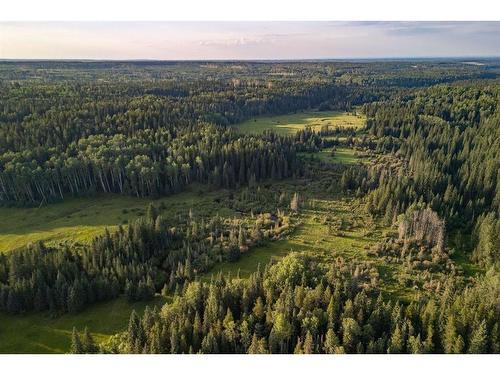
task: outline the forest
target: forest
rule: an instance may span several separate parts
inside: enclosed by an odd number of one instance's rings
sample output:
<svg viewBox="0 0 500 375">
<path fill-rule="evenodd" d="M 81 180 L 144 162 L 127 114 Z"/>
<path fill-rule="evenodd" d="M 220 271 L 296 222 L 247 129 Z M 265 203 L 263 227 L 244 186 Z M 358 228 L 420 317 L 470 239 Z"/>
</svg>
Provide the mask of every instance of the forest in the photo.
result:
<svg viewBox="0 0 500 375">
<path fill-rule="evenodd" d="M 44 61 L 0 61 L 0 241 L 6 244 L 0 252 L 0 352 L 137 353 L 288 353 L 301 354 L 384 353 L 500 353 L 500 60 L 486 59 L 480 64 L 466 64 L 457 59 L 416 60 L 276 62 Z M 104 331 L 88 317 L 100 307 L 98 319 L 107 324 L 105 305 L 119 301 L 126 307 L 116 322 L 118 328 Z M 42 327 L 13 331 L 18 324 L 25 327 L 38 318 L 55 326 L 64 320 L 64 328 L 43 333 Z M 94 199 L 103 207 L 94 210 Z"/>
</svg>

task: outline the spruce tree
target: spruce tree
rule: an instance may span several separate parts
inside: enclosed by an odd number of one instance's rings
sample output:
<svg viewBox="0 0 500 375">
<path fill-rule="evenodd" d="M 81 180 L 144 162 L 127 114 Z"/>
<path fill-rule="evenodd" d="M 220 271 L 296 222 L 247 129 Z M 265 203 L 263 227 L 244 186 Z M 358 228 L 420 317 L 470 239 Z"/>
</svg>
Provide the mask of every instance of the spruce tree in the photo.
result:
<svg viewBox="0 0 500 375">
<path fill-rule="evenodd" d="M 84 348 L 81 341 L 80 336 L 75 327 L 73 327 L 73 329 L 71 339 L 71 347 L 70 352 L 73 354 L 80 354 L 84 353 Z"/>
<path fill-rule="evenodd" d="M 488 343 L 487 338 L 486 323 L 484 319 L 474 330 L 473 328 L 472 334 L 470 340 L 469 347 L 467 351 L 469 353 L 474 354 L 487 353 L 487 347 Z"/>
<path fill-rule="evenodd" d="M 81 343 L 84 351 L 91 354 L 99 352 L 98 351 L 98 347 L 95 342 L 87 327 L 85 327 L 83 336 L 81 339 Z"/>
</svg>

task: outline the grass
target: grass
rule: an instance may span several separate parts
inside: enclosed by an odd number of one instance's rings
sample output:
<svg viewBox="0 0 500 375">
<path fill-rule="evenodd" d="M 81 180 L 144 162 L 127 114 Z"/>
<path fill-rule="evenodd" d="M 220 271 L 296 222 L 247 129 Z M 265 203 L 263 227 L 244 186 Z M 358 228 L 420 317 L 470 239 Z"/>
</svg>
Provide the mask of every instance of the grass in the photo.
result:
<svg viewBox="0 0 500 375">
<path fill-rule="evenodd" d="M 132 309 L 138 313 L 142 313 L 146 305 L 162 305 L 165 301 L 164 297 L 157 296 L 154 301 L 147 303 L 143 302 L 129 303 L 123 298 L 90 306 L 82 312 L 77 314 L 66 314 L 57 318 L 52 318 L 42 313 L 32 313 L 16 316 L 0 313 L 0 353 L 66 353 L 70 349 L 71 335 L 73 327 L 80 331 L 87 327 L 97 342 L 104 342 L 112 335 L 126 328 Z"/>
<path fill-rule="evenodd" d="M 312 157 L 324 163 L 329 164 L 355 164 L 359 162 L 363 162 L 361 155 L 355 150 L 351 148 L 343 147 L 338 147 L 332 157 L 332 148 L 323 149 L 316 153 L 300 153 L 301 156 L 308 157 Z"/>
<path fill-rule="evenodd" d="M 238 261 L 230 263 L 221 263 L 216 266 L 208 273 L 201 277 L 201 281 L 209 281 L 213 277 L 220 273 L 234 277 L 238 275 L 242 278 L 246 278 L 259 267 L 263 267 L 273 260 L 278 260 L 293 251 L 308 252 L 318 255 L 327 263 L 341 257 L 348 261 L 365 261 L 372 265 L 378 272 L 380 279 L 380 289 L 385 296 L 395 301 L 409 302 L 420 293 L 410 287 L 402 286 L 398 281 L 399 275 L 402 271 L 402 265 L 394 263 L 389 264 L 382 258 L 374 256 L 367 250 L 383 238 L 383 233 L 390 228 L 368 217 L 363 208 L 363 204 L 360 200 L 340 194 L 330 193 L 326 194 L 321 191 L 321 185 L 319 181 L 311 181 L 310 183 L 296 185 L 292 182 L 277 183 L 282 190 L 297 191 L 303 197 L 308 197 L 309 203 L 301 209 L 295 220 L 300 222 L 295 231 L 286 238 L 278 241 L 271 241 L 242 255 Z M 341 222 L 340 229 L 335 230 L 334 224 Z"/>
<path fill-rule="evenodd" d="M 365 117 L 360 114 L 353 114 L 348 112 L 330 111 L 318 112 L 320 111 L 310 111 L 284 115 L 274 116 L 261 116 L 253 118 L 239 124 L 233 126 L 242 133 L 247 134 L 257 134 L 262 133 L 267 130 L 272 130 L 278 134 L 287 135 L 293 134 L 309 125 L 314 131 L 319 131 L 323 125 L 327 125 L 333 127 L 347 127 L 360 128 L 364 126 L 365 122 Z"/>
<path fill-rule="evenodd" d="M 198 213 L 214 214 L 218 212 L 222 214 L 232 212 L 221 204 L 216 202 L 217 197 L 223 203 L 222 192 L 209 192 L 206 187 L 192 186 L 188 191 L 153 201 L 151 199 L 128 197 L 115 194 L 100 194 L 93 197 L 77 198 L 69 198 L 61 202 L 47 205 L 37 208 L 0 208 L 0 253 L 24 246 L 32 242 L 43 241 L 49 244 L 59 243 L 67 241 L 80 242 L 88 242 L 94 237 L 104 232 L 105 228 L 112 230 L 116 229 L 120 224 L 124 224 L 145 214 L 147 205 L 152 201 L 157 207 L 163 202 L 166 208 L 161 214 L 167 217 L 185 213 L 191 208 Z"/>
<path fill-rule="evenodd" d="M 348 148 L 338 148 L 335 152 L 333 157 L 330 156 L 334 163 L 351 164 L 352 164 L 356 163 L 360 161 L 360 159 L 358 155 L 354 149 Z M 323 155 L 327 152 L 327 157 L 328 155 L 332 151 L 328 150 L 322 150 L 321 154 Z"/>
<path fill-rule="evenodd" d="M 286 239 L 284 240 L 269 242 L 259 247 L 250 250 L 248 253 L 242 254 L 241 258 L 236 262 L 230 263 L 219 263 L 206 274 L 199 278 L 203 281 L 210 281 L 210 279 L 220 273 L 234 277 L 238 275 L 242 278 L 246 278 L 258 269 L 259 265 L 263 267 L 272 260 L 280 258 L 284 256 L 294 249 L 293 243 Z"/>
<path fill-rule="evenodd" d="M 215 267 L 207 274 L 203 276 L 202 280 L 209 281 L 211 277 L 219 273 L 235 276 L 239 274 L 243 278 L 256 271 L 259 265 L 263 267 L 273 259 L 278 259 L 293 251 L 305 251 L 317 253 L 328 259 L 333 259 L 339 256 L 349 259 L 368 259 L 365 247 L 375 243 L 382 233 L 378 230 L 374 236 L 366 237 L 365 229 L 368 224 L 363 216 L 359 214 L 361 209 L 358 201 L 351 199 L 335 198 L 337 199 L 313 199 L 314 207 L 303 208 L 297 219 L 300 223 L 294 232 L 282 240 L 269 242 L 242 255 L 237 262 L 220 264 Z M 326 216 L 330 219 L 341 219 L 345 222 L 349 222 L 350 229 L 343 230 L 338 233 L 331 233 L 328 225 L 325 221 Z"/>
</svg>

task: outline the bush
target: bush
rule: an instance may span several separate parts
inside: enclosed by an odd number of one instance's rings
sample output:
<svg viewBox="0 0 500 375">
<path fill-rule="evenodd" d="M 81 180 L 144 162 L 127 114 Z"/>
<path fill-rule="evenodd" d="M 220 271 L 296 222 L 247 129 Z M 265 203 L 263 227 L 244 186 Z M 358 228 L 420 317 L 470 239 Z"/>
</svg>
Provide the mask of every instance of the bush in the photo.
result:
<svg viewBox="0 0 500 375">
<path fill-rule="evenodd" d="M 233 262 L 235 262 L 240 259 L 241 254 L 239 248 L 236 246 L 232 246 L 229 248 L 229 252 L 227 253 L 227 257 L 228 261 Z"/>
</svg>

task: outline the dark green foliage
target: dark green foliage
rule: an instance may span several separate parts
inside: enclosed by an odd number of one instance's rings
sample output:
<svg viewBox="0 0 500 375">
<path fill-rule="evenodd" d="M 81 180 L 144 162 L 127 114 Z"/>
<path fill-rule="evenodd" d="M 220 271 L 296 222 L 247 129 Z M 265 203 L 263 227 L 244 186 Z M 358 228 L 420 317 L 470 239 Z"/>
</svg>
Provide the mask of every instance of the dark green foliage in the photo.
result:
<svg viewBox="0 0 500 375">
<path fill-rule="evenodd" d="M 227 256 L 228 261 L 233 262 L 237 261 L 240 257 L 240 249 L 236 246 L 234 245 L 229 248 L 229 250 Z"/>
<path fill-rule="evenodd" d="M 484 266 L 498 265 L 500 261 L 500 217 L 493 212 L 479 217 L 473 232 L 475 238 L 476 246 L 473 253 L 473 259 L 480 264 Z"/>
<path fill-rule="evenodd" d="M 348 263 L 340 259 L 335 264 L 327 264 L 307 255 L 291 254 L 262 272 L 257 272 L 247 280 L 235 279 L 231 281 L 220 277 L 209 284 L 194 282 L 187 285 L 184 293 L 161 310 L 148 310 L 141 319 L 133 312 L 127 333 L 104 350 L 131 353 L 267 353 L 471 353 L 494 352 L 498 346 L 498 322 L 500 311 L 495 301 L 499 291 L 498 275 L 489 275 L 462 291 L 451 282 L 435 299 L 421 298 L 406 306 L 396 302 L 385 302 L 376 289 L 370 287 L 370 273 L 366 265 Z M 156 327 L 152 332 L 148 327 Z"/>
<path fill-rule="evenodd" d="M 394 210 L 397 205 L 397 213 L 402 213 L 413 204 L 425 203 L 448 221 L 448 225 L 471 229 L 474 220 L 483 212 L 498 211 L 500 200 L 500 181 L 498 173 L 500 169 L 500 129 L 498 125 L 500 117 L 500 86 L 496 81 L 491 84 L 477 83 L 433 87 L 389 100 L 365 105 L 364 110 L 368 116 L 367 127 L 370 133 L 377 138 L 375 149 L 379 152 L 393 151 L 395 157 L 383 173 L 378 172 L 377 187 L 367 196 L 367 207 L 369 212 L 376 215 L 384 214 L 389 207 Z M 368 191 L 374 188 L 373 184 L 366 183 L 360 175 L 354 185 Z"/>
</svg>

